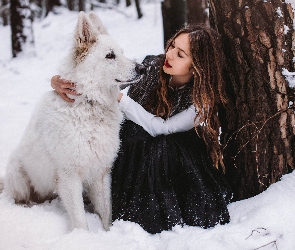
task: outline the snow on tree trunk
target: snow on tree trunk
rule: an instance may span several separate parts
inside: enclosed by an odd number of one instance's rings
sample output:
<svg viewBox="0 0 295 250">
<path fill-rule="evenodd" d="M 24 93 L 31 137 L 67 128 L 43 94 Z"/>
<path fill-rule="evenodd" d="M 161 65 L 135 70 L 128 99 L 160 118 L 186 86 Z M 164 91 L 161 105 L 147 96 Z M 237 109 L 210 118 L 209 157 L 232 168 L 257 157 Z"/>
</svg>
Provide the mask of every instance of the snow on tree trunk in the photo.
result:
<svg viewBox="0 0 295 250">
<path fill-rule="evenodd" d="M 31 11 L 29 5 L 29 0 L 10 0 L 10 13 L 11 33 L 12 49 L 12 53 L 13 57 L 17 57 L 20 52 L 27 54 L 25 55 L 30 55 L 34 54 L 34 40 L 33 35 L 32 18 Z"/>
<path fill-rule="evenodd" d="M 222 139 L 226 145 L 224 153 L 224 157 L 226 168 L 226 174 L 235 194 L 235 199 L 241 199 L 251 197 L 263 191 L 271 184 L 279 180 L 285 174 L 294 169 L 294 112 L 289 108 L 288 84 L 282 73 L 283 67 L 294 72 L 292 38 L 294 34 L 293 25 L 293 15 L 291 6 L 282 0 L 210 0 L 210 20 L 211 26 L 215 27 L 221 35 L 226 59 L 226 79 L 229 102 L 227 109 L 219 112 L 222 119 Z"/>
</svg>

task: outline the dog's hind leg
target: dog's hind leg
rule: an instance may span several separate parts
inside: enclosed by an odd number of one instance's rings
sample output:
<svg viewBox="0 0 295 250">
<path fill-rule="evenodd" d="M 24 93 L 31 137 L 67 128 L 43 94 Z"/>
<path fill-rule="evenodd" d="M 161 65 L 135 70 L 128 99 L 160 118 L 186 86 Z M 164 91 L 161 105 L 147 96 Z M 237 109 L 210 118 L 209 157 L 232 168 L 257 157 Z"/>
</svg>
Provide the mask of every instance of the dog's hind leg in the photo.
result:
<svg viewBox="0 0 295 250">
<path fill-rule="evenodd" d="M 78 174 L 74 172 L 73 173 L 67 172 L 59 175 L 58 184 L 58 193 L 66 210 L 68 213 L 71 221 L 71 225 L 72 229 L 77 228 L 84 229 L 88 229 L 86 217 L 84 209 L 83 198 L 82 199 L 83 186 L 80 178 Z"/>
<path fill-rule="evenodd" d="M 103 226 L 106 231 L 108 231 L 111 224 L 111 189 L 110 184 L 111 186 L 111 181 L 110 170 L 106 169 L 97 179 L 93 181 L 92 185 L 89 188 L 89 197 L 92 202 L 93 203 L 95 212 L 98 213 L 102 221 Z"/>
<path fill-rule="evenodd" d="M 6 173 L 4 181 L 4 191 L 9 197 L 14 198 L 17 202 L 21 202 L 28 203 L 30 198 L 30 181 L 24 169 L 23 168 L 22 163 L 18 158 L 12 157 L 9 161 L 6 171 Z"/>
</svg>

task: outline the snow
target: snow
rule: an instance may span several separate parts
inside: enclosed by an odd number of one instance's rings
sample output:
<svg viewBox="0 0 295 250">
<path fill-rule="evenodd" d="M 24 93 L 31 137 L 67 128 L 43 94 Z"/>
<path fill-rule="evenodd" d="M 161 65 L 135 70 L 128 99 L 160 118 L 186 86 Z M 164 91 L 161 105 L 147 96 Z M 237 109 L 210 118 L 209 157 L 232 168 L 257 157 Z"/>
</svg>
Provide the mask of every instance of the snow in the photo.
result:
<svg viewBox="0 0 295 250">
<path fill-rule="evenodd" d="M 89 225 L 89 231 L 75 229 L 70 231 L 68 217 L 59 199 L 28 207 L 17 205 L 1 193 L 0 198 L 0 249 L 64 249 L 143 250 L 188 250 L 192 249 L 219 250 L 251 250 L 255 249 L 270 250 L 295 250 L 294 232 L 295 218 L 294 208 L 295 200 L 295 172 L 284 176 L 282 180 L 270 186 L 266 191 L 255 197 L 245 200 L 233 203 L 228 206 L 232 221 L 226 225 L 218 225 L 213 228 L 207 229 L 186 226 L 182 228 L 178 225 L 171 231 L 154 235 L 150 235 L 135 223 L 123 221 L 115 221 L 109 232 L 103 230 L 99 217 L 93 213 L 87 212 L 87 218 Z M 0 27 L 0 82 L 2 95 L 0 101 L 0 177 L 5 176 L 5 170 L 9 155 L 17 145 L 37 101 L 44 92 L 51 89 L 50 84 L 50 79 L 57 71 L 59 64 L 69 49 L 72 35 L 77 18 L 77 13 L 72 13 L 64 9 L 58 9 L 59 15 L 50 14 L 45 20 L 35 22 L 34 27 L 36 56 L 27 57 L 21 56 L 16 59 L 11 59 L 10 40 L 10 32 L 9 27 Z M 126 56 L 139 62 L 148 54 L 158 54 L 163 52 L 163 41 L 160 2 L 153 3 L 148 1 L 141 7 L 145 17 L 137 21 L 134 5 L 127 9 L 122 9 L 128 16 L 109 10 L 96 9 L 97 13 L 101 18 L 111 35 L 121 44 Z"/>
</svg>

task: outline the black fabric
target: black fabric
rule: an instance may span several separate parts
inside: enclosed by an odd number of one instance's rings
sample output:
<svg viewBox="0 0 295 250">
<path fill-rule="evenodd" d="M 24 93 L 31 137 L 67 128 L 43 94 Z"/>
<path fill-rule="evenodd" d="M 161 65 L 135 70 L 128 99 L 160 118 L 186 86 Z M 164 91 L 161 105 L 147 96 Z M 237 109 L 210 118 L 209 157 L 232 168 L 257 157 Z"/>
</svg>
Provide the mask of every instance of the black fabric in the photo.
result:
<svg viewBox="0 0 295 250">
<path fill-rule="evenodd" d="M 224 180 L 222 174 L 214 167 L 207 153 L 206 145 L 193 129 L 186 132 L 163 135 L 152 137 L 141 127 L 131 121 L 126 120 L 122 125 L 120 133 L 121 147 L 112 171 L 112 220 L 121 219 L 138 223 L 149 233 L 158 233 L 164 230 L 170 230 L 175 224 L 184 225 L 199 226 L 204 228 L 211 227 L 219 223 L 223 224 L 229 222 L 230 217 L 227 208 L 231 195 L 230 188 Z M 148 67 L 147 74 L 140 83 L 131 86 L 128 95 L 142 105 L 147 101 L 150 92 L 158 83 L 159 75 L 161 56 L 148 56 L 143 63 Z M 175 101 L 171 116 L 189 107 L 192 103 L 191 98 L 192 84 L 188 83 L 182 88 L 170 93 Z M 153 109 L 148 111 L 153 113 Z"/>
<path fill-rule="evenodd" d="M 211 164 L 211 160 L 207 156 L 205 144 L 198 136 L 194 130 L 175 134 L 152 137 L 139 126 L 130 121 L 125 121 L 121 132 L 122 146 L 112 172 L 112 178 L 113 220 L 120 219 L 139 223 L 148 233 L 158 233 L 164 230 L 168 230 L 177 224 L 183 225 L 200 226 L 204 228 L 211 227 L 219 223 L 223 224 L 229 221 L 227 206 L 231 197 L 231 193 L 220 172 Z"/>
</svg>

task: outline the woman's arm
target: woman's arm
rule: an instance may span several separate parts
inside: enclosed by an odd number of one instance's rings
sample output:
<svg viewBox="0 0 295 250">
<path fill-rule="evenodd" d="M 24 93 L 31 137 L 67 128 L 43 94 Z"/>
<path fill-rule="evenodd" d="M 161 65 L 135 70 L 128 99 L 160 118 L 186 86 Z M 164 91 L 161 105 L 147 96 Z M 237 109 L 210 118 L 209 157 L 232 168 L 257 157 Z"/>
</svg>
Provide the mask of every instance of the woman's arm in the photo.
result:
<svg viewBox="0 0 295 250">
<path fill-rule="evenodd" d="M 75 85 L 73 82 L 63 79 L 58 75 L 56 75 L 51 78 L 51 87 L 66 101 L 70 102 L 74 102 L 74 100 L 68 97 L 67 94 L 75 95 L 79 95 L 75 90 Z"/>
<path fill-rule="evenodd" d="M 119 105 L 122 111 L 128 119 L 139 125 L 152 136 L 156 136 L 162 134 L 166 135 L 168 134 L 187 131 L 191 129 L 195 126 L 194 119 L 196 115 L 196 111 L 194 106 L 192 105 L 187 109 L 177 114 L 172 117 L 165 120 L 160 117 L 157 117 L 152 114 L 148 112 L 139 104 L 127 96 L 127 91 L 125 88 L 118 97 Z M 196 120 L 197 125 L 199 120 Z"/>
</svg>

